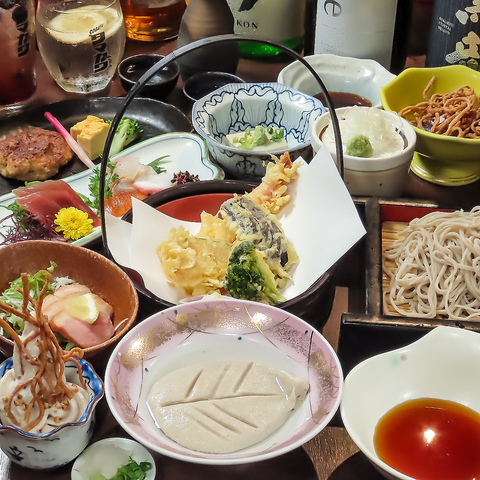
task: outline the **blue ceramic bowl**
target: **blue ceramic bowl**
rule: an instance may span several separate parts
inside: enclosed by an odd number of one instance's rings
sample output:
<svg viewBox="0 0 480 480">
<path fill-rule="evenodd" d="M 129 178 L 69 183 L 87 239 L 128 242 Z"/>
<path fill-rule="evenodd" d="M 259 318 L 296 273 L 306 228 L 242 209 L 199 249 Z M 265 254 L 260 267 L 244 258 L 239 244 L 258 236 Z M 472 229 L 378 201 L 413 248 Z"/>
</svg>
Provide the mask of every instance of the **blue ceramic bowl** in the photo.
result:
<svg viewBox="0 0 480 480">
<path fill-rule="evenodd" d="M 272 160 L 271 154 L 278 156 L 284 154 L 283 150 L 268 152 L 245 150 L 227 145 L 226 134 L 244 132 L 247 128 L 253 129 L 258 125 L 284 128 L 289 153 L 293 160 L 300 156 L 308 156 L 310 152 L 311 124 L 326 111 L 321 102 L 315 98 L 278 83 L 270 83 L 250 84 L 241 83 L 227 85 L 218 89 L 193 104 L 192 121 L 195 129 L 206 141 L 211 154 L 216 162 L 233 177 L 258 179 L 265 174 L 267 163 Z"/>
<path fill-rule="evenodd" d="M 23 431 L 12 425 L 0 425 L 0 447 L 10 460 L 26 468 L 41 469 L 49 469 L 59 467 L 68 463 L 78 456 L 86 447 L 93 433 L 94 419 L 94 409 L 104 394 L 104 386 L 102 380 L 93 369 L 90 363 L 82 359 L 78 359 L 82 367 L 83 374 L 90 400 L 85 411 L 79 420 L 73 423 L 66 423 L 47 433 L 31 433 Z M 67 380 L 73 383 L 79 384 L 77 366 L 72 362 L 66 362 L 65 367 L 65 375 Z M 0 379 L 13 365 L 13 361 L 11 357 L 0 364 Z"/>
</svg>

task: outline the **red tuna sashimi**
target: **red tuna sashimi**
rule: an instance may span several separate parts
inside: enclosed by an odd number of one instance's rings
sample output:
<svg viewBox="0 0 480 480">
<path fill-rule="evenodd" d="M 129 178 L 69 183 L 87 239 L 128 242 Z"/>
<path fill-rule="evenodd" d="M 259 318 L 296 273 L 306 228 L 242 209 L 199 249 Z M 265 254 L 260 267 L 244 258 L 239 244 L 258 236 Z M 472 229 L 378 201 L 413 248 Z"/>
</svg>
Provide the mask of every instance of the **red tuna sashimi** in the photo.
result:
<svg viewBox="0 0 480 480">
<path fill-rule="evenodd" d="M 55 216 L 61 208 L 74 207 L 87 213 L 88 217 L 93 220 L 93 227 L 101 225 L 100 218 L 92 211 L 72 188 L 65 182 L 61 180 L 49 180 L 12 190 L 17 197 L 16 203 L 24 208 L 37 218 L 43 224 L 49 225 L 55 222 Z"/>
<path fill-rule="evenodd" d="M 99 297 L 95 295 L 95 301 L 99 310 L 99 314 L 96 320 L 91 324 L 85 321 L 77 319 L 66 312 L 65 302 L 70 298 L 83 295 L 91 292 L 89 288 L 83 285 L 76 284 L 72 284 L 61 287 L 52 294 L 45 297 L 42 309 L 43 314 L 47 316 L 50 325 L 53 331 L 58 332 L 68 340 L 74 343 L 81 348 L 86 348 L 98 345 L 112 337 L 115 332 L 115 328 L 112 322 L 113 308 Z"/>
</svg>

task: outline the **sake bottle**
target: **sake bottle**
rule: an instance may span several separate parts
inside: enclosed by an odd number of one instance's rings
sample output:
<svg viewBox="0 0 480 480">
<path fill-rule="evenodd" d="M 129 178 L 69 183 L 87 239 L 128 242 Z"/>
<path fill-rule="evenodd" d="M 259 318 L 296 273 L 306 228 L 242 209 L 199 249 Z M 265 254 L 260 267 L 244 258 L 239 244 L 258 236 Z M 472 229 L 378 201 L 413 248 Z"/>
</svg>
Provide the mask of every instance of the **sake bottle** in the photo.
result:
<svg viewBox="0 0 480 480">
<path fill-rule="evenodd" d="M 234 33 L 233 16 L 231 11 L 225 0 L 190 0 L 182 19 L 177 40 L 177 48 L 195 41 L 214 36 Z M 194 74 L 207 71 L 220 71 L 235 74 L 239 60 L 238 45 L 234 43 L 221 43 L 202 47 L 179 58 L 177 62 L 180 67 L 182 77 L 184 81 Z"/>
<path fill-rule="evenodd" d="M 305 10 L 306 0 L 227 0 L 234 17 L 234 34 L 243 35 L 272 41 L 286 46 L 300 53 L 303 49 L 305 29 Z M 269 58 L 274 59 L 282 56 L 282 50 L 265 44 L 249 42 L 239 42 L 240 56 L 244 58 L 263 59 Z"/>
</svg>

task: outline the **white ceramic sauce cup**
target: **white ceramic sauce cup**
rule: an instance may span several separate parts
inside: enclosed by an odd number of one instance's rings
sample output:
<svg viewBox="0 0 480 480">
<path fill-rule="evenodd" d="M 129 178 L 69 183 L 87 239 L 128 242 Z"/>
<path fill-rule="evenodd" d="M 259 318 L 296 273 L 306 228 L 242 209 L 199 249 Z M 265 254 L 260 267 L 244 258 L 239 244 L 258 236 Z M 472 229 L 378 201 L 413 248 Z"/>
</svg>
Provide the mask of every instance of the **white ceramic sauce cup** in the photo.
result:
<svg viewBox="0 0 480 480">
<path fill-rule="evenodd" d="M 364 158 L 344 154 L 344 180 L 349 192 L 353 195 L 386 197 L 393 198 L 400 196 L 407 173 L 415 150 L 416 134 L 412 126 L 405 120 L 395 113 L 377 109 L 384 117 L 395 125 L 401 125 L 399 134 L 403 136 L 405 143 L 404 149 L 400 152 L 389 156 Z M 319 117 L 312 125 L 311 143 L 315 154 L 323 147 L 329 148 L 320 140 L 320 136 L 325 128 L 330 122 L 330 113 L 328 112 Z M 343 114 L 353 107 L 336 109 L 337 117 L 341 118 Z M 335 147 L 328 149 L 337 163 Z M 369 107 L 360 107 L 367 109 Z"/>
</svg>

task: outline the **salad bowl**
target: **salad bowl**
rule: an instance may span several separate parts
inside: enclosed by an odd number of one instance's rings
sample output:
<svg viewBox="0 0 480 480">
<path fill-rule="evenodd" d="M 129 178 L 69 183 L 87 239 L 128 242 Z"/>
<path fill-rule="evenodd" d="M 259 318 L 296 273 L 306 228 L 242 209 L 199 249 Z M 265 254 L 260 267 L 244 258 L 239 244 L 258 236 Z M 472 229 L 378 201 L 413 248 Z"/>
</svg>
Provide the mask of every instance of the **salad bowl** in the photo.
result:
<svg viewBox="0 0 480 480">
<path fill-rule="evenodd" d="M 113 321 L 115 329 L 114 335 L 108 340 L 98 345 L 90 347 L 84 349 L 84 358 L 92 358 L 98 355 L 105 358 L 119 339 L 130 329 L 135 320 L 138 309 L 138 296 L 133 283 L 124 271 L 107 258 L 92 250 L 65 243 L 40 240 L 21 242 L 9 245 L 0 249 L 0 263 L 2 267 L 0 274 L 0 292 L 4 292 L 9 287 L 9 283 L 20 277 L 22 273 L 34 274 L 41 270 L 48 269 L 54 263 L 53 277 L 67 277 L 89 287 L 91 291 L 99 296 L 113 307 Z M 13 341 L 2 334 L 0 338 L 0 351 L 9 358 L 13 352 Z"/>
</svg>

